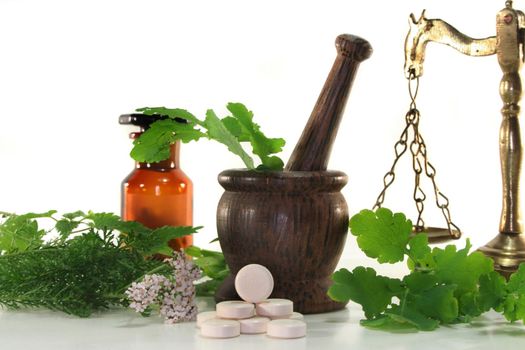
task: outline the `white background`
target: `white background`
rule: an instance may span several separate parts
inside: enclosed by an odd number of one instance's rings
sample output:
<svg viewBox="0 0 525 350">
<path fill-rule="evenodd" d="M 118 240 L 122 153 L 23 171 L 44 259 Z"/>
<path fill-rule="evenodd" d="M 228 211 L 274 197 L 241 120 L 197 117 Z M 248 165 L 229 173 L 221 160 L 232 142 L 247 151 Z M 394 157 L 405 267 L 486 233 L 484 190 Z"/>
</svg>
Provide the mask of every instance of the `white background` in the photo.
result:
<svg viewBox="0 0 525 350">
<path fill-rule="evenodd" d="M 120 181 L 134 168 L 128 154 L 132 144 L 127 135 L 133 129 L 118 125 L 118 116 L 143 106 L 183 107 L 200 116 L 210 107 L 224 117 L 226 102 L 242 102 L 255 112 L 255 119 L 270 137 L 284 137 L 288 143 L 282 156 L 286 161 L 307 120 L 335 57 L 334 38 L 342 32 L 366 37 L 375 49 L 372 57 L 360 66 L 328 167 L 347 172 L 350 181 L 344 191 L 352 214 L 372 206 L 382 186 L 382 177 L 393 161 L 393 145 L 403 128 L 409 100 L 403 69 L 403 47 L 409 13 L 427 9 L 427 17 L 444 19 L 473 38 L 495 35 L 495 15 L 504 5 L 504 1 L 455 0 L 297 1 L 262 1 L 72 0 L 0 0 L 0 210 L 18 212 L 56 209 L 60 211 L 85 210 L 120 212 Z M 498 142 L 501 103 L 498 90 L 501 73 L 495 57 L 475 58 L 464 56 L 449 47 L 429 44 L 418 102 L 422 115 L 421 127 L 441 190 L 450 197 L 452 217 L 477 247 L 497 234 L 501 207 L 501 187 Z M 222 169 L 242 167 L 242 163 L 217 143 L 202 141 L 182 146 L 182 167 L 195 184 L 194 223 L 206 227 L 196 238 L 196 244 L 204 246 L 215 237 L 215 208 L 222 191 L 215 178 Z M 399 164 L 398 179 L 387 197 L 386 206 L 414 217 L 414 206 L 411 201 L 413 177 L 408 159 Z M 427 186 L 427 223 L 436 227 L 445 223 L 432 203 L 432 190 Z M 353 238 L 348 240 L 345 255 L 352 255 L 356 249 Z M 519 0 L 514 7 L 525 8 L 525 1 Z"/>
</svg>

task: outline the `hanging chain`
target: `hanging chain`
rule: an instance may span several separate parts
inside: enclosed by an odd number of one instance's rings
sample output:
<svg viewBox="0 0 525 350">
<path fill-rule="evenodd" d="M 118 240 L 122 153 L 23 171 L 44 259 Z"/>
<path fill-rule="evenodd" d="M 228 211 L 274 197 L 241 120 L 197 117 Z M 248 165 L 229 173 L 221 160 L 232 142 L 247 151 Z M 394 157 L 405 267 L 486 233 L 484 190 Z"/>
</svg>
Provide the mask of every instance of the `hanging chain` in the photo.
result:
<svg viewBox="0 0 525 350">
<path fill-rule="evenodd" d="M 408 89 L 411 100 L 409 110 L 405 117 L 406 125 L 399 139 L 394 146 L 395 158 L 390 170 L 386 173 L 383 179 L 383 189 L 377 198 L 373 210 L 380 208 L 384 203 L 386 192 L 395 180 L 395 168 L 399 160 L 406 152 L 409 149 L 412 156 L 412 166 L 415 178 L 415 183 L 413 193 L 413 199 L 415 203 L 418 215 L 415 227 L 416 232 L 424 231 L 425 223 L 423 219 L 424 203 L 426 196 L 425 192 L 421 189 L 421 174 L 425 174 L 431 180 L 433 187 L 436 200 L 436 205 L 440 208 L 447 223 L 449 235 L 454 238 L 459 238 L 461 231 L 452 221 L 449 209 L 449 200 L 438 188 L 435 177 L 436 171 L 433 165 L 428 161 L 426 145 L 422 136 L 419 131 L 420 113 L 416 105 L 416 99 L 419 87 L 419 77 L 415 77 L 414 72 L 411 72 L 408 81 Z M 412 130 L 413 138 L 408 144 L 409 134 Z"/>
</svg>

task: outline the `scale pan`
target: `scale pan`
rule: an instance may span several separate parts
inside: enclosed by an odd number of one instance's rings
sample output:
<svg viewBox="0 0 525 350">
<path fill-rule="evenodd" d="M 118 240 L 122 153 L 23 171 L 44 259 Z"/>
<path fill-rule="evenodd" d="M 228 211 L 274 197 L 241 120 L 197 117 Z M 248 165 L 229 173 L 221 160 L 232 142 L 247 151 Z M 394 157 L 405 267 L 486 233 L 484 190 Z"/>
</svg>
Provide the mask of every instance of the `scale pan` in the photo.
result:
<svg viewBox="0 0 525 350">
<path fill-rule="evenodd" d="M 414 226 L 412 232 L 413 235 L 423 232 L 428 236 L 429 243 L 433 244 L 437 244 L 447 242 L 454 239 L 459 239 L 461 235 L 460 231 L 452 229 L 452 237 L 448 228 L 429 227 L 419 228 Z"/>
</svg>

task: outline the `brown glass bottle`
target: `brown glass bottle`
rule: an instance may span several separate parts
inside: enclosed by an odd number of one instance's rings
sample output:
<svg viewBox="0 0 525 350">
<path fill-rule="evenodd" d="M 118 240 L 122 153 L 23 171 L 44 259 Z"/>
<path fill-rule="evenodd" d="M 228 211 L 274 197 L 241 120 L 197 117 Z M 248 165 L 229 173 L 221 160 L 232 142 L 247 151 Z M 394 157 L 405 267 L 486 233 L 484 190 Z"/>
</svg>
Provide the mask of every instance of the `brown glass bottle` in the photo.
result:
<svg viewBox="0 0 525 350">
<path fill-rule="evenodd" d="M 167 225 L 176 226 L 193 226 L 193 184 L 187 175 L 181 170 L 179 161 L 180 143 L 176 142 L 171 147 L 169 159 L 155 163 L 148 163 L 136 162 L 135 168 L 122 182 L 121 215 L 124 220 L 132 220 L 140 222 L 151 229 Z M 187 236 L 170 241 L 170 247 L 177 250 L 192 245 L 192 236 Z M 131 133 L 130 138 L 135 139 L 142 133 Z M 122 122 L 121 116 L 121 124 L 140 124 Z"/>
</svg>

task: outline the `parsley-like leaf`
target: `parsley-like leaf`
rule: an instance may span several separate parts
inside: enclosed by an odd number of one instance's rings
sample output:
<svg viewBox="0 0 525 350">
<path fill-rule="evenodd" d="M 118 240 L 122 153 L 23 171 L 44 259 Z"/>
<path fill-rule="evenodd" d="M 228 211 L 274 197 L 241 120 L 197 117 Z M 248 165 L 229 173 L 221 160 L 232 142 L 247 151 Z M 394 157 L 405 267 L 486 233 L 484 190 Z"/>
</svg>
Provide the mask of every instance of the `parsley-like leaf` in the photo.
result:
<svg viewBox="0 0 525 350">
<path fill-rule="evenodd" d="M 334 300 L 344 302 L 351 300 L 362 305 L 366 318 L 371 318 L 382 313 L 391 302 L 392 298 L 400 288 L 400 281 L 398 280 L 376 275 L 376 273 L 372 268 L 357 267 L 351 272 L 346 269 L 342 269 L 334 273 L 332 276 L 334 283 L 328 291 L 328 295 Z"/>
<path fill-rule="evenodd" d="M 355 269 L 352 273 L 345 269 L 340 270 L 333 274 L 334 283 L 327 293 L 335 301 L 353 300 L 361 305 L 367 318 L 360 323 L 367 327 L 386 330 L 414 327 L 420 330 L 433 330 L 441 324 L 452 324 L 460 322 L 467 322 L 487 311 L 492 309 L 503 314 L 510 321 L 525 320 L 525 263 L 507 281 L 494 270 L 493 261 L 479 252 L 470 253 L 471 243 L 467 240 L 465 248 L 459 250 L 453 245 L 430 250 L 427 235 L 421 234 L 411 237 L 411 223 L 401 214 L 394 214 L 386 208 L 375 211 L 364 210 L 350 219 L 350 227 L 358 242 L 359 247 L 369 256 L 383 263 L 401 262 L 406 257 L 411 271 L 403 280 L 391 285 L 381 276 L 377 276 L 373 269 L 361 267 Z"/>
<path fill-rule="evenodd" d="M 443 282 L 449 284 L 453 284 L 457 286 L 457 295 L 467 292 L 477 290 L 478 281 L 482 275 L 487 274 L 493 270 L 493 261 L 479 252 L 475 252 L 468 254 L 471 247 L 470 243 L 467 239 L 466 247 L 458 251 L 454 245 L 447 245 L 445 249 L 435 248 L 431 251 L 436 263 L 435 272 L 439 279 Z"/>
<path fill-rule="evenodd" d="M 416 328 L 423 331 L 431 331 L 435 329 L 439 326 L 439 321 L 433 319 L 424 315 L 424 314 L 413 308 L 409 306 L 406 306 L 403 308 L 397 305 L 393 305 L 392 307 L 385 312 L 385 315 L 397 322 L 401 324 L 411 325 Z"/>
<path fill-rule="evenodd" d="M 506 283 L 505 278 L 495 271 L 491 271 L 489 274 L 483 275 L 479 278 L 479 291 L 478 304 L 481 312 L 485 312 L 491 309 L 498 311 L 502 311 L 502 305 L 508 293 L 506 287 Z"/>
<path fill-rule="evenodd" d="M 450 323 L 457 318 L 459 309 L 458 302 L 454 295 L 455 285 L 438 285 L 418 293 L 409 294 L 406 301 L 408 305 L 427 317 L 437 320 L 443 323 Z"/>
<path fill-rule="evenodd" d="M 453 293 L 456 287 L 453 285 L 446 285 L 440 284 L 439 278 L 433 274 L 420 272 L 416 271 L 406 276 L 403 281 L 408 289 L 402 296 L 400 302 L 403 306 L 408 306 L 429 318 L 435 319 L 445 323 L 450 323 L 458 317 L 458 302 Z"/>
<path fill-rule="evenodd" d="M 408 243 L 409 250 L 407 254 L 411 259 L 420 264 L 422 259 L 423 261 L 427 255 L 431 253 L 431 249 L 430 249 L 427 235 L 423 233 L 420 233 L 410 239 Z"/>
<path fill-rule="evenodd" d="M 151 124 L 150 128 L 134 141 L 134 147 L 130 153 L 131 157 L 139 161 L 152 163 L 161 161 L 168 158 L 170 153 L 170 145 L 178 139 L 185 143 L 196 140 L 207 135 L 190 124 L 182 123 L 167 119 L 163 120 L 159 120 Z"/>
<path fill-rule="evenodd" d="M 525 324 L 525 264 L 522 263 L 519 268 L 514 274 L 510 276 L 509 281 L 507 285 L 507 295 L 503 304 L 503 313 L 507 320 L 513 322 L 517 320 L 522 320 Z"/>
<path fill-rule="evenodd" d="M 375 258 L 381 263 L 393 263 L 403 261 L 406 251 L 412 229 L 412 225 L 411 221 L 406 219 L 405 215 L 400 213 L 393 214 L 389 209 L 383 208 L 379 208 L 375 213 L 370 210 L 364 210 L 352 217 L 350 221 L 350 228 L 353 235 L 357 236 L 357 243 L 367 256 Z"/>
</svg>

